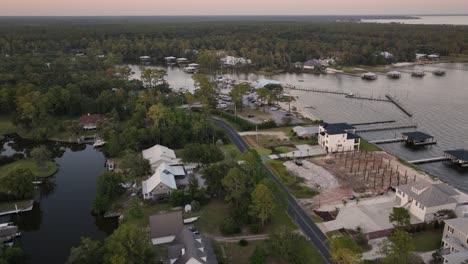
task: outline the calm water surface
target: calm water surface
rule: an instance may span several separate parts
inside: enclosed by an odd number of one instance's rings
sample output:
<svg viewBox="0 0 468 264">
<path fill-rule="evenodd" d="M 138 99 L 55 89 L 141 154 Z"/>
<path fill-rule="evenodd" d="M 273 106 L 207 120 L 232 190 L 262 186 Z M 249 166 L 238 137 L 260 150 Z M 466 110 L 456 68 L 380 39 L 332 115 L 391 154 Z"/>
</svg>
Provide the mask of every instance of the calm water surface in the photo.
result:
<svg viewBox="0 0 468 264">
<path fill-rule="evenodd" d="M 96 178 L 104 169 L 105 156 L 98 151 L 94 150 L 92 146 L 86 145 L 76 146 L 66 146 L 59 144 L 47 144 L 56 157 L 55 161 L 59 166 L 59 171 L 45 183 L 41 186 L 39 195 L 32 211 L 15 215 L 0 218 L 0 222 L 13 221 L 18 225 L 22 233 L 20 241 L 25 251 L 31 254 L 32 263 L 64 263 L 68 257 L 71 247 L 78 245 L 82 236 L 86 236 L 102 240 L 116 228 L 116 222 L 112 220 L 103 221 L 92 216 L 90 212 L 96 189 Z M 17 139 L 5 143 L 1 155 L 11 155 L 18 152 L 28 152 L 34 146 Z"/>
<path fill-rule="evenodd" d="M 439 25 L 468 25 L 468 16 L 416 16 L 420 19 L 362 19 L 361 21 L 365 23 L 395 23 L 412 24 L 416 24 Z"/>
</svg>

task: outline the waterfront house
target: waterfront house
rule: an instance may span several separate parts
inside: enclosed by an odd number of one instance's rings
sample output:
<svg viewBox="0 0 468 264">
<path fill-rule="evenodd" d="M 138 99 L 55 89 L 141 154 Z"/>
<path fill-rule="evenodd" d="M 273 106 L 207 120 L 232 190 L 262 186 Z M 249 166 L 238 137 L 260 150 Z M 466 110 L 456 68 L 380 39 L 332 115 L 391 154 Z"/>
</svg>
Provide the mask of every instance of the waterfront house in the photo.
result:
<svg viewBox="0 0 468 264">
<path fill-rule="evenodd" d="M 416 55 L 416 60 L 422 60 L 426 58 L 427 56 L 427 54 L 422 54 L 416 53 L 415 57 Z"/>
<path fill-rule="evenodd" d="M 468 258 L 468 218 L 456 218 L 452 219 L 444 220 L 445 224 L 442 239 L 442 248 L 441 254 L 444 260 L 443 263 L 446 264 L 459 264 L 464 263 Z"/>
<path fill-rule="evenodd" d="M 80 118 L 80 126 L 85 130 L 93 130 L 97 128 L 97 123 L 100 121 L 104 120 L 105 117 L 103 115 L 97 114 L 92 114 L 88 113 L 87 115 L 82 115 Z"/>
<path fill-rule="evenodd" d="M 437 213 L 443 210 L 455 210 L 457 206 L 457 197 L 461 194 L 445 183 L 432 183 L 422 180 L 395 187 L 396 189 L 396 201 L 399 206 L 406 209 L 417 218 L 422 221 L 432 221 L 437 215 Z"/>
<path fill-rule="evenodd" d="M 144 199 L 163 198 L 167 198 L 173 190 L 177 190 L 176 178 L 184 178 L 186 174 L 183 166 L 171 166 L 164 162 L 158 166 L 153 174 L 149 179 L 142 181 L 142 193 Z"/>
<path fill-rule="evenodd" d="M 168 148 L 164 146 L 158 144 L 148 149 L 143 150 L 142 152 L 143 158 L 149 160 L 149 162 L 153 171 L 156 170 L 157 167 L 164 162 L 170 165 L 176 165 L 181 163 L 181 160 L 177 158 L 175 153 L 174 150 Z"/>
<path fill-rule="evenodd" d="M 157 245 L 169 243 L 174 241 L 176 237 L 183 229 L 183 224 L 182 211 L 173 211 L 175 212 L 164 213 L 153 215 L 149 217 L 150 233 L 150 238 L 153 245 Z"/>
<path fill-rule="evenodd" d="M 301 62 L 299 61 L 294 63 L 294 68 L 299 69 L 303 69 L 304 64 Z"/>
<path fill-rule="evenodd" d="M 307 60 L 309 61 L 304 62 L 303 67 L 303 69 L 315 69 L 316 67 L 319 68 L 321 67 L 321 64 L 319 60 L 313 59 L 311 60 Z"/>
<path fill-rule="evenodd" d="M 225 66 L 227 67 L 240 66 L 251 64 L 251 60 L 241 57 L 227 56 L 225 57 L 220 59 L 221 63 Z"/>
<path fill-rule="evenodd" d="M 360 137 L 356 135 L 356 128 L 346 123 L 337 123 L 333 124 L 325 123 L 321 123 L 319 126 L 318 143 L 323 149 L 329 153 L 349 151 L 355 150 L 359 150 L 360 141 Z"/>
</svg>

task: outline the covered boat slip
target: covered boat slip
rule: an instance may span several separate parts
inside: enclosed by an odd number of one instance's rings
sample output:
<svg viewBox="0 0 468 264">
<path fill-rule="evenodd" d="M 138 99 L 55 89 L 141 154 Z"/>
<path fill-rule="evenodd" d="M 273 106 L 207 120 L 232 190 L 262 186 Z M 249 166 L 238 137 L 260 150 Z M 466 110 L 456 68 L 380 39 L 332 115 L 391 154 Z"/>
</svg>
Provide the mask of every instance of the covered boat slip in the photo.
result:
<svg viewBox="0 0 468 264">
<path fill-rule="evenodd" d="M 450 160 L 455 164 L 457 164 L 463 167 L 468 167 L 468 150 L 462 149 L 457 149 L 459 150 L 455 150 L 445 151 L 444 154 L 445 157 Z"/>
<path fill-rule="evenodd" d="M 437 143 L 434 138 L 434 137 L 428 134 L 422 132 L 416 131 L 412 132 L 410 132 L 402 133 L 402 137 L 405 142 L 410 145 L 417 146 L 432 145 Z"/>
</svg>

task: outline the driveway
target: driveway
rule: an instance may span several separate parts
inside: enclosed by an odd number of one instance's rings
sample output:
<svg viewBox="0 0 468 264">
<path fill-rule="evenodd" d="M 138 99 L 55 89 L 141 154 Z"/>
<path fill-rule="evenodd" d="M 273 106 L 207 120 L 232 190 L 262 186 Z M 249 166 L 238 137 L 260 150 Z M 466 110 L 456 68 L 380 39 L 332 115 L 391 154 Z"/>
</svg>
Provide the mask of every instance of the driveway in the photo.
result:
<svg viewBox="0 0 468 264">
<path fill-rule="evenodd" d="M 286 153 L 270 155 L 266 157 L 263 157 L 263 159 L 272 159 L 291 158 L 301 158 L 319 155 L 326 154 L 326 151 L 322 149 L 319 145 L 309 145 L 306 144 L 302 145 L 297 145 L 295 146 L 298 150 Z"/>
</svg>

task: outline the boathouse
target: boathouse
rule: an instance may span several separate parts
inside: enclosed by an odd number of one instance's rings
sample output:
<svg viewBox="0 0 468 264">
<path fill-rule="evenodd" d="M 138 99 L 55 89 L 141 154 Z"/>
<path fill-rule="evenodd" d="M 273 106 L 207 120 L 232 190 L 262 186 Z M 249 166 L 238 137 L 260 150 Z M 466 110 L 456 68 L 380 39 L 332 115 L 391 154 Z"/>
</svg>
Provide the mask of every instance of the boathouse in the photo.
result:
<svg viewBox="0 0 468 264">
<path fill-rule="evenodd" d="M 362 79 L 369 80 L 375 80 L 377 79 L 377 75 L 375 73 L 367 72 L 369 73 L 365 73 L 362 75 Z"/>
<path fill-rule="evenodd" d="M 422 132 L 416 131 L 412 132 L 408 132 L 402 133 L 402 137 L 406 143 L 407 144 L 415 146 L 419 146 L 436 144 L 436 142 L 434 139 L 434 137 L 428 134 Z"/>
<path fill-rule="evenodd" d="M 399 79 L 401 77 L 401 73 L 398 71 L 391 71 L 387 73 L 387 76 L 390 78 L 395 79 Z"/>
<path fill-rule="evenodd" d="M 455 150 L 445 151 L 444 154 L 445 157 L 450 160 L 455 164 L 459 165 L 463 167 L 468 167 L 468 150 L 462 149 L 457 149 L 459 150 Z"/>
</svg>

